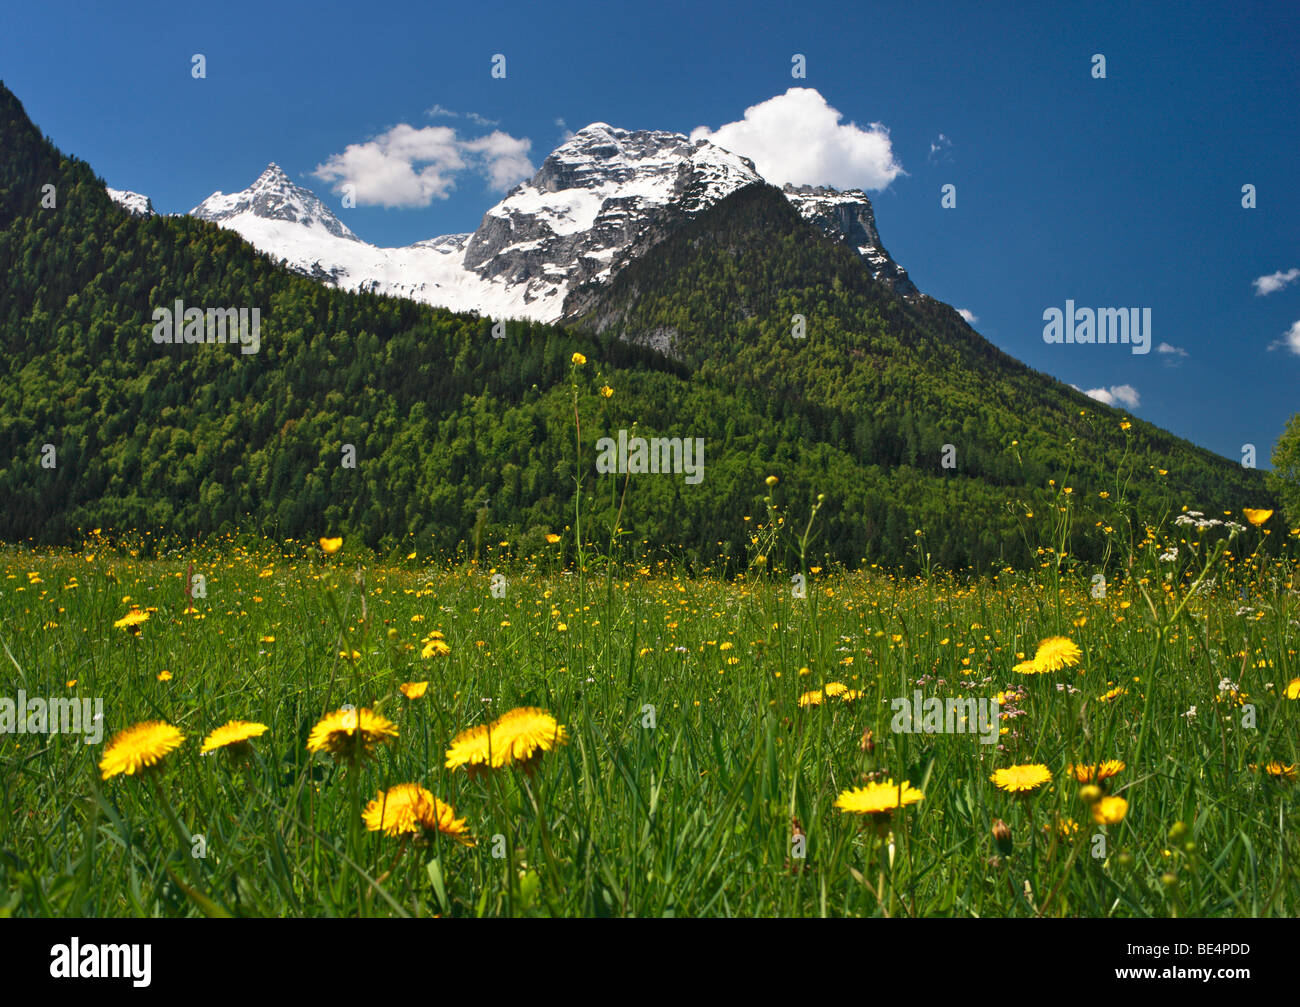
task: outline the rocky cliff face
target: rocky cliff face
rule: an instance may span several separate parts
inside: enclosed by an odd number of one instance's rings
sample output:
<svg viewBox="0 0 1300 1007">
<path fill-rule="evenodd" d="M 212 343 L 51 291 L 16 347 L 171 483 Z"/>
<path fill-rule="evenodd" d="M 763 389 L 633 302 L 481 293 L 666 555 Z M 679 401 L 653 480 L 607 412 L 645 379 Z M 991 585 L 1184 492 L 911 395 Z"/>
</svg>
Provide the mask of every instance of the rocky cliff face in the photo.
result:
<svg viewBox="0 0 1300 1007">
<path fill-rule="evenodd" d="M 801 186 L 796 188 L 788 183 L 783 186 L 784 194 L 804 218 L 830 236 L 854 249 L 864 261 L 874 278 L 890 286 L 900 295 L 911 296 L 919 293 L 903 268 L 893 261 L 884 247 L 876 228 L 873 209 L 867 194 L 858 188 L 841 191 L 824 187 Z"/>
</svg>

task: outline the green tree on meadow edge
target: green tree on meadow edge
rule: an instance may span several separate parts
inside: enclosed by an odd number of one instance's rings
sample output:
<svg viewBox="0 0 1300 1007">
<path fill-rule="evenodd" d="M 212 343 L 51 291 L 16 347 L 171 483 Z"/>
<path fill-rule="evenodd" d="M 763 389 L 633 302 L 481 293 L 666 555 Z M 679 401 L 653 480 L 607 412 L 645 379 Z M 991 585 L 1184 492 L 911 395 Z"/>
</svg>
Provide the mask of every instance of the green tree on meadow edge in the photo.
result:
<svg viewBox="0 0 1300 1007">
<path fill-rule="evenodd" d="M 1300 412 L 1290 418 L 1271 455 L 1273 470 L 1266 476 L 1269 487 L 1279 499 L 1290 527 L 1300 524 Z"/>
</svg>

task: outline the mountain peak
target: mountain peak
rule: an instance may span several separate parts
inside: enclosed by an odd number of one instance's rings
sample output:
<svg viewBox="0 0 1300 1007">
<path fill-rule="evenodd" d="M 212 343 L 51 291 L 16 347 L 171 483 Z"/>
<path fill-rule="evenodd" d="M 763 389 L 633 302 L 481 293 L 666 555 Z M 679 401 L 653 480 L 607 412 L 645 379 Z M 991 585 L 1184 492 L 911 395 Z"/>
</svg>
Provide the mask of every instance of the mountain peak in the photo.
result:
<svg viewBox="0 0 1300 1007">
<path fill-rule="evenodd" d="M 259 221 L 292 223 L 350 241 L 360 241 L 313 192 L 294 183 L 277 163 L 271 162 L 248 188 L 240 192 L 229 194 L 217 191 L 189 212 L 193 216 L 228 226 L 254 218 Z M 257 225 L 257 229 L 268 230 L 264 225 Z M 269 233 L 277 230 L 270 226 Z"/>
<path fill-rule="evenodd" d="M 276 162 L 270 162 L 254 183 L 254 187 L 269 184 L 273 184 L 281 186 L 293 184 L 282 168 Z"/>
</svg>

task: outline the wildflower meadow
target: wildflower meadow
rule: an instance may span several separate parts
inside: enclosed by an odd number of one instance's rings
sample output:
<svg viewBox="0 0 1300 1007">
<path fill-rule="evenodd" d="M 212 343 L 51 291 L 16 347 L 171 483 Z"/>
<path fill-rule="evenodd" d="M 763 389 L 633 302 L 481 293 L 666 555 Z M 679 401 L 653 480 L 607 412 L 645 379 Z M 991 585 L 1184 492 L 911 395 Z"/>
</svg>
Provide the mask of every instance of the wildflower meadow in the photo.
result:
<svg viewBox="0 0 1300 1007">
<path fill-rule="evenodd" d="M 773 549 L 745 569 L 691 568 L 664 556 L 614 557 L 565 527 L 528 556 L 490 543 L 477 559 L 422 555 L 419 542 L 382 556 L 328 532 L 312 542 L 226 537 L 180 548 L 90 529 L 79 549 L 0 551 L 0 653 L 11 687 L 0 707 L 0 914 L 7 916 L 454 916 L 1248 917 L 1300 914 L 1297 831 L 1300 603 L 1295 531 L 1269 510 L 1215 516 L 1183 510 L 1115 532 L 1116 551 L 1103 576 L 1069 556 L 1069 519 L 1078 494 L 1062 486 L 1027 563 L 976 575 L 929 570 L 918 528 L 916 573 L 820 566 L 814 561 L 817 502 L 784 501 L 772 476 L 766 516 L 742 516 Z"/>
</svg>

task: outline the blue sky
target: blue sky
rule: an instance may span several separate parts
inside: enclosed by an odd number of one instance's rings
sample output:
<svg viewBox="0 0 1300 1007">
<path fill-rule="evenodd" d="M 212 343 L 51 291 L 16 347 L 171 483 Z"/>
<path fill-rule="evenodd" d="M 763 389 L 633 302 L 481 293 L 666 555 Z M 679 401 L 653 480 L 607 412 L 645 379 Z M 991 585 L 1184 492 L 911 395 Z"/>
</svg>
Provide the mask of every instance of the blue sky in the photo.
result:
<svg viewBox="0 0 1300 1007">
<path fill-rule="evenodd" d="M 718 129 L 795 87 L 812 88 L 841 118 L 831 130 L 883 137 L 896 172 L 872 197 L 883 242 L 924 292 L 974 314 L 976 330 L 1021 361 L 1086 390 L 1103 389 L 1135 414 L 1235 460 L 1253 442 L 1262 466 L 1289 415 L 1300 410 L 1300 271 L 1298 195 L 1300 4 L 1184 5 L 1166 11 L 1129 3 L 1036 5 L 1030 14 L 995 3 L 871 5 L 834 3 L 660 4 L 213 4 L 188 12 L 169 2 L 99 6 L 51 2 L 9 6 L 0 35 L 0 75 L 56 145 L 89 161 L 110 185 L 146 193 L 163 213 L 188 210 L 212 192 L 244 189 L 271 160 L 318 194 L 365 240 L 390 246 L 474 228 L 522 159 L 535 168 L 569 130 L 597 120 L 629 128 Z M 343 207 L 317 170 L 355 145 L 361 149 L 399 128 L 449 127 L 465 167 L 424 178 L 410 205 Z M 1042 312 L 1069 299 L 1088 307 L 1150 307 L 1154 341 L 1182 351 L 1136 355 L 1123 345 L 1047 345 Z M 883 184 L 869 157 L 833 166 L 831 155 L 790 168 L 811 175 L 795 181 Z M 807 57 L 807 78 L 790 77 L 795 52 Z M 957 208 L 939 206 L 944 184 L 956 185 Z M 207 57 L 207 78 L 190 76 L 194 53 Z M 1256 186 L 1257 208 L 1242 208 L 1244 184 Z M 505 79 L 490 75 L 495 53 L 506 55 Z M 1091 76 L 1096 53 L 1106 56 L 1106 79 Z M 781 136 L 762 140 L 780 163 Z"/>
</svg>

